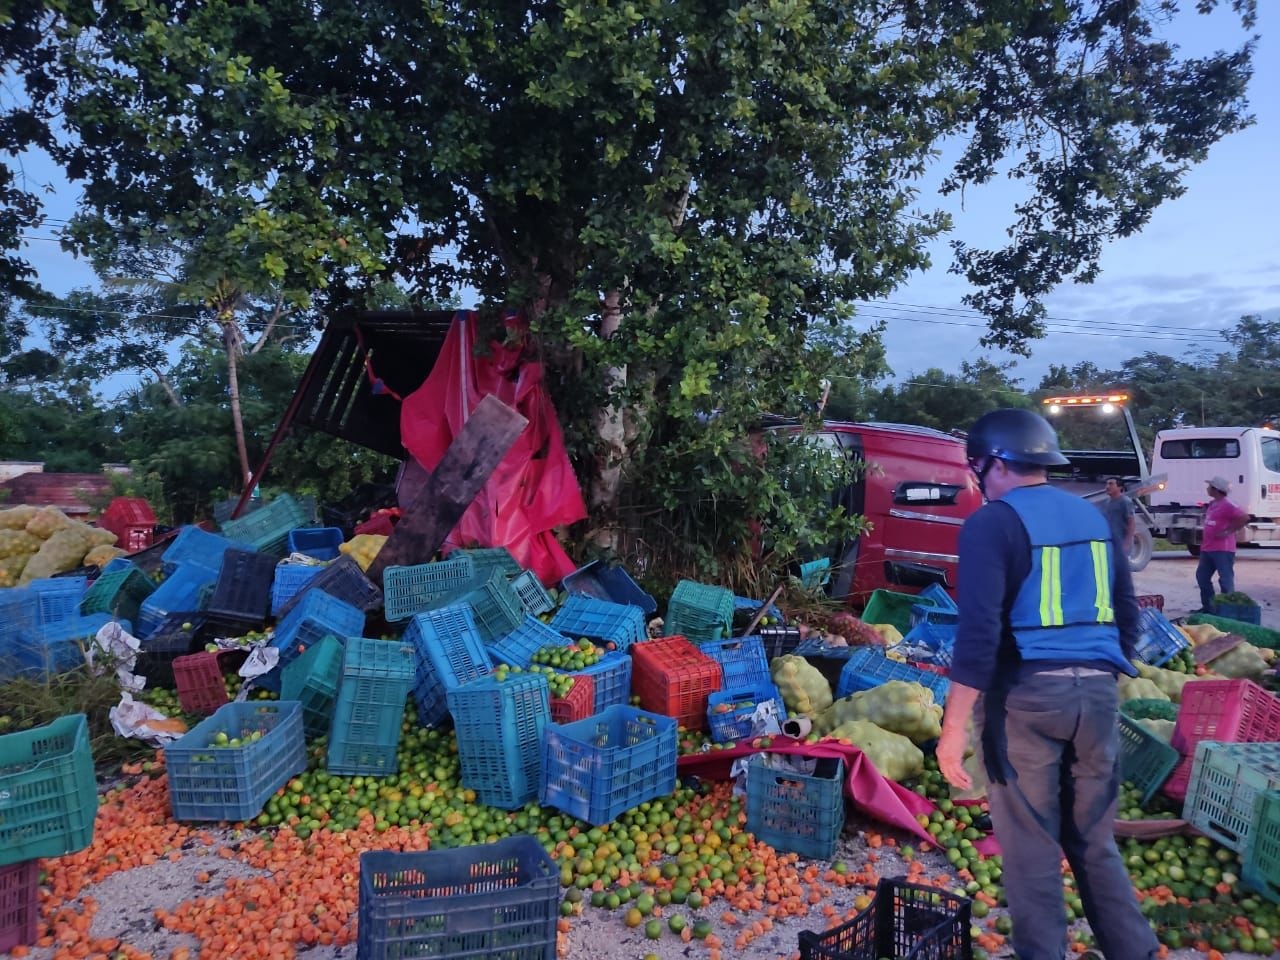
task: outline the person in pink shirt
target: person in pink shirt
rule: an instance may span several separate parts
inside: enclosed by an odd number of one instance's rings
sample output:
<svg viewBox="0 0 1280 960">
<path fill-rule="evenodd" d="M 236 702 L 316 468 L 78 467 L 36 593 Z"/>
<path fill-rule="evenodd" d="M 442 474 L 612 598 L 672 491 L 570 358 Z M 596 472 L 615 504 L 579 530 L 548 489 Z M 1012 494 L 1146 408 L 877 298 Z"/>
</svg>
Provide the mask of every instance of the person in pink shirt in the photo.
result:
<svg viewBox="0 0 1280 960">
<path fill-rule="evenodd" d="M 1217 573 L 1221 594 L 1234 592 L 1234 560 L 1236 549 L 1236 533 L 1248 523 L 1250 515 L 1226 498 L 1232 484 L 1221 476 L 1215 476 L 1207 481 L 1207 491 L 1210 501 L 1206 509 L 1200 557 L 1196 572 L 1196 579 L 1200 592 L 1202 607 L 1198 612 L 1212 613 L 1214 593 L 1212 576 Z"/>
</svg>

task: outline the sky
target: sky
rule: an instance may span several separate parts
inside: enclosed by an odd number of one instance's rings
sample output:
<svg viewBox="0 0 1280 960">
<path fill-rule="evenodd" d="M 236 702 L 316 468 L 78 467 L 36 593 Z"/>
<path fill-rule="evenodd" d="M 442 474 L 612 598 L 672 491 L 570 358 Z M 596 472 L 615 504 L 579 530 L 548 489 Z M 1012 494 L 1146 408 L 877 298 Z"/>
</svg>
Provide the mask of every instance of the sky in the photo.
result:
<svg viewBox="0 0 1280 960">
<path fill-rule="evenodd" d="M 1101 276 L 1093 285 L 1067 285 L 1047 297 L 1050 335 L 1032 344 L 1029 359 L 979 346 L 984 322 L 961 302 L 969 287 L 962 278 L 946 273 L 951 251 L 945 238 L 932 247 L 934 268 L 910 281 L 885 302 L 862 307 L 861 320 L 887 319 L 886 357 L 897 381 L 934 367 L 958 374 L 961 360 L 1017 361 L 1012 375 L 1033 389 L 1052 363 L 1071 365 L 1088 359 L 1103 369 L 1117 369 L 1124 360 L 1149 350 L 1180 357 L 1202 346 L 1214 352 L 1226 347 L 1220 335 L 1246 313 L 1280 319 L 1280 247 L 1274 240 L 1280 217 L 1280 182 L 1273 170 L 1280 151 L 1280 2 L 1265 0 L 1259 6 L 1255 71 L 1249 94 L 1255 125 L 1216 144 L 1206 161 L 1186 175 L 1186 194 L 1159 207 L 1141 234 L 1109 243 L 1103 251 Z M 77 193 L 45 165 L 31 159 L 30 177 L 39 182 L 50 181 L 45 225 L 30 232 L 25 255 L 37 269 L 41 283 L 56 294 L 95 284 L 89 265 L 61 251 L 55 233 L 73 212 Z M 951 237 L 976 245 L 1000 244 L 1015 195 L 1003 184 L 968 191 L 962 209 L 957 200 L 921 197 L 950 211 L 956 224 Z M 1243 35 L 1228 8 L 1207 17 L 1185 12 L 1165 34 L 1189 56 L 1236 46 Z M 101 387 L 108 396 L 131 385 L 119 378 Z"/>
</svg>

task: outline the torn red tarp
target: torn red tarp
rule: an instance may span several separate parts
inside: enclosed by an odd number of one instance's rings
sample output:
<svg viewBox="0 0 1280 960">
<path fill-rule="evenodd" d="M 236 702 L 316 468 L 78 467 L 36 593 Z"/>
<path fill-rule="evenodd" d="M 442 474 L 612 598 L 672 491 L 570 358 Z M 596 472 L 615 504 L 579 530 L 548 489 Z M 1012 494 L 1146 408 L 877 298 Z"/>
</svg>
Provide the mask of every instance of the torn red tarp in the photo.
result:
<svg viewBox="0 0 1280 960">
<path fill-rule="evenodd" d="M 565 450 L 561 430 L 543 380 L 543 364 L 529 358 L 525 349 L 527 325 L 517 313 L 504 316 L 507 342 L 490 341 L 485 355 L 475 355 L 477 319 L 473 311 L 458 311 L 434 367 L 421 387 L 403 400 L 401 416 L 401 438 L 406 449 L 426 470 L 433 470 L 478 403 L 491 393 L 529 420 L 525 429 L 445 541 L 446 552 L 459 547 L 506 547 L 523 567 L 534 571 L 544 584 L 553 584 L 576 567 L 553 536 L 552 529 L 585 518 L 586 512 L 579 486 Z"/>
<path fill-rule="evenodd" d="M 931 814 L 936 808 L 929 800 L 879 773 L 862 752 L 855 746 L 826 741 L 812 744 L 784 736 L 775 736 L 768 747 L 754 747 L 750 741 L 743 741 L 731 748 L 681 756 L 677 761 L 679 773 L 714 779 L 727 779 L 733 759 L 761 752 L 783 753 L 816 758 L 842 758 L 848 775 L 844 792 L 857 808 L 868 815 L 932 843 L 937 841 L 916 819 L 918 814 Z"/>
</svg>

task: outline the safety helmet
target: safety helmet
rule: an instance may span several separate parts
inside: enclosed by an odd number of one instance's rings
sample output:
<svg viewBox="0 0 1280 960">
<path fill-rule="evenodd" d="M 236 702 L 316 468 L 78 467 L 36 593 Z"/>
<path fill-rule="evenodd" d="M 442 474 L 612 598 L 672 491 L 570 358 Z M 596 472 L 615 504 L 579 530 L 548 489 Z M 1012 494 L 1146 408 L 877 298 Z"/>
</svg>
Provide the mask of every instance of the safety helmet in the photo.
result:
<svg viewBox="0 0 1280 960">
<path fill-rule="evenodd" d="M 1070 462 L 1060 451 L 1056 432 L 1049 422 L 1036 413 L 1022 409 L 1006 408 L 989 412 L 978 419 L 967 434 L 966 453 L 970 460 L 985 457 L 993 457 L 1001 460 L 1040 466 L 1066 465 Z"/>
</svg>

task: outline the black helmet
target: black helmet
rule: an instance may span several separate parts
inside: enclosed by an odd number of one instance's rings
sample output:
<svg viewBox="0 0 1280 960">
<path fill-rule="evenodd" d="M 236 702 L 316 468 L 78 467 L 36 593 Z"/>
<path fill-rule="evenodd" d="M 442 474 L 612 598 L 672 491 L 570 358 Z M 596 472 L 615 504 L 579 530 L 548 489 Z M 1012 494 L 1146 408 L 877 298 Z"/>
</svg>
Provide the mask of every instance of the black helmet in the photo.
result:
<svg viewBox="0 0 1280 960">
<path fill-rule="evenodd" d="M 1060 451 L 1055 430 L 1042 416 L 1027 410 L 1007 408 L 993 411 L 982 416 L 974 424 L 967 436 L 966 450 L 969 458 L 993 457 L 1002 460 L 1040 466 L 1067 465 L 1069 461 Z"/>
</svg>

